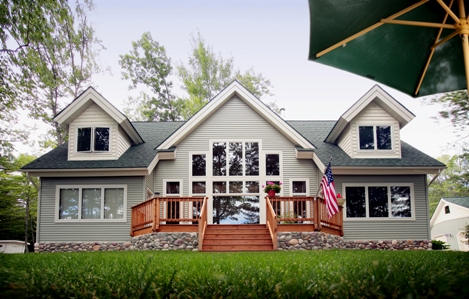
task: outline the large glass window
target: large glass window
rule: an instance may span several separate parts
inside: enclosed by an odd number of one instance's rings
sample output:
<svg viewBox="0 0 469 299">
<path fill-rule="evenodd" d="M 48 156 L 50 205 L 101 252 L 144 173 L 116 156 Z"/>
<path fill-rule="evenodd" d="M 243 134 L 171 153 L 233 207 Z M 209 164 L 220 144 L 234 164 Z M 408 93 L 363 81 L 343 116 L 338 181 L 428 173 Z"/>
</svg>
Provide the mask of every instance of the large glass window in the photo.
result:
<svg viewBox="0 0 469 299">
<path fill-rule="evenodd" d="M 58 187 L 58 219 L 63 220 L 108 220 L 125 219 L 125 187 L 93 187 L 75 187 L 71 188 L 67 187 Z"/>
<path fill-rule="evenodd" d="M 246 168 L 245 175 L 248 176 L 258 176 L 259 174 L 259 144 L 256 142 L 246 142 L 245 145 L 245 162 Z"/>
<path fill-rule="evenodd" d="M 192 176 L 206 176 L 206 155 L 204 154 L 199 154 L 195 155 L 192 155 Z"/>
<path fill-rule="evenodd" d="M 219 143 L 213 143 L 212 153 L 213 175 L 214 176 L 226 176 L 226 157 L 227 159 L 226 150 L 226 143 L 222 142 L 217 142 Z"/>
<path fill-rule="evenodd" d="M 243 152 L 242 143 L 240 142 L 230 142 L 229 145 L 229 175 L 232 176 L 242 176 L 243 174 L 243 165 L 242 161 Z"/>
<path fill-rule="evenodd" d="M 93 128 L 87 127 L 89 128 L 78 128 L 77 135 L 77 152 L 103 151 L 109 151 L 109 143 L 110 129 L 102 127 Z"/>
<path fill-rule="evenodd" d="M 205 194 L 206 192 L 206 182 L 204 181 L 200 181 L 202 182 L 192 182 L 192 194 Z"/>
<path fill-rule="evenodd" d="M 259 224 L 259 196 L 213 196 L 213 224 Z"/>
<path fill-rule="evenodd" d="M 276 176 L 280 175 L 280 155 L 278 154 L 266 154 L 266 175 L 271 176 Z"/>
<path fill-rule="evenodd" d="M 361 150 L 392 150 L 391 126 L 359 126 L 359 142 Z"/>
<path fill-rule="evenodd" d="M 346 208 L 346 214 L 347 218 L 407 218 L 412 217 L 411 196 L 411 186 L 376 185 L 378 186 L 345 186 Z"/>
</svg>

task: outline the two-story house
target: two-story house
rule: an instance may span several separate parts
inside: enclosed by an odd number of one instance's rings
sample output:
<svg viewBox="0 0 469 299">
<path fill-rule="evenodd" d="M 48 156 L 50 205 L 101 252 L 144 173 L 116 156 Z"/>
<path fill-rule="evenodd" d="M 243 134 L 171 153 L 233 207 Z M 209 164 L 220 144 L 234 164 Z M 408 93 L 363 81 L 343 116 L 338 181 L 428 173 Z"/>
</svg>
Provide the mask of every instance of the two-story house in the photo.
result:
<svg viewBox="0 0 469 299">
<path fill-rule="evenodd" d="M 342 216 L 344 240 L 428 240 L 430 236 L 427 190 L 427 174 L 437 174 L 446 166 L 401 140 L 400 132 L 415 116 L 380 87 L 375 86 L 343 113 L 337 121 L 285 121 L 237 82 L 233 82 L 186 122 L 131 122 L 94 89 L 90 87 L 56 116 L 55 120 L 69 132 L 69 141 L 25 166 L 22 170 L 41 179 L 38 213 L 37 242 L 43 244 L 54 242 L 127 242 L 132 226 L 131 208 L 156 195 L 162 198 L 184 197 L 187 201 L 163 202 L 148 212 L 163 219 L 162 224 L 171 224 L 170 219 L 180 219 L 175 225 L 191 227 L 192 220 L 200 216 L 201 202 L 190 198 L 206 198 L 206 224 L 213 225 L 257 223 L 262 226 L 269 222 L 269 207 L 262 186 L 270 181 L 283 183 L 279 197 L 311 198 L 317 195 L 325 167 L 331 159 L 336 191 L 346 197 Z M 313 202 L 298 205 L 292 198 L 292 205 L 274 208 L 280 223 L 283 215 L 291 210 L 291 217 L 304 218 L 303 225 L 313 224 Z M 160 223 L 143 221 L 142 225 L 157 227 Z M 198 232 L 191 228 L 184 228 L 188 231 Z"/>
</svg>

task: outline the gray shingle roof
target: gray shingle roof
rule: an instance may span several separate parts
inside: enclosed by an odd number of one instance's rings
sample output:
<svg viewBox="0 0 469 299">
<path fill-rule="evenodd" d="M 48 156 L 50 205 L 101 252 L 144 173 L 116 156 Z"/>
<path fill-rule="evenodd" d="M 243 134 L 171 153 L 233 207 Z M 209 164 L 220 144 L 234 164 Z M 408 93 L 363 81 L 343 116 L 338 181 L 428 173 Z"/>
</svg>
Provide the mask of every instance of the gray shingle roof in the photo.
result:
<svg viewBox="0 0 469 299">
<path fill-rule="evenodd" d="M 129 149 L 117 160 L 81 161 L 67 161 L 67 143 L 42 156 L 24 167 L 23 170 L 46 169 L 92 169 L 115 168 L 147 168 L 154 158 L 157 152 L 155 148 L 176 131 L 185 122 L 134 122 L 133 125 L 146 143 L 133 146 Z M 291 126 L 317 148 L 315 152 L 323 163 L 327 164 L 330 158 L 333 157 L 333 166 L 368 167 L 444 167 L 444 164 L 407 144 L 402 141 L 402 159 L 352 159 L 336 145 L 323 142 L 335 124 L 335 121 L 287 121 Z"/>
<path fill-rule="evenodd" d="M 155 148 L 182 125 L 185 122 L 134 122 L 133 125 L 145 142 L 143 144 L 131 146 L 118 160 L 77 161 L 67 161 L 67 154 L 68 144 L 64 144 L 44 155 L 22 168 L 23 170 L 34 169 L 92 169 L 115 168 L 147 168 L 156 155 L 157 152 Z"/>
<path fill-rule="evenodd" d="M 339 146 L 324 142 L 326 137 L 335 125 L 336 121 L 287 121 L 290 125 L 313 144 L 316 148 L 315 153 L 326 166 L 332 156 L 332 166 L 355 167 L 444 167 L 444 164 L 416 149 L 405 142 L 401 141 L 401 149 L 402 159 L 351 159 Z"/>
<path fill-rule="evenodd" d="M 447 201 L 464 207 L 469 208 L 469 197 L 444 197 L 443 199 Z"/>
</svg>

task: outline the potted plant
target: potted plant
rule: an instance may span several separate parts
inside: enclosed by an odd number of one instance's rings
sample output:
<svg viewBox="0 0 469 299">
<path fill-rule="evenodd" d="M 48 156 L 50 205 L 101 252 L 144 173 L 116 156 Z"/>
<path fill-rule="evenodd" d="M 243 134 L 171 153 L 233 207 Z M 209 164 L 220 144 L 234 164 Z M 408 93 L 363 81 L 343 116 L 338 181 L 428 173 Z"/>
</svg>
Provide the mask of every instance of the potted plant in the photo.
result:
<svg viewBox="0 0 469 299">
<path fill-rule="evenodd" d="M 340 193 L 337 193 L 337 197 L 336 195 L 338 205 L 341 206 L 343 206 L 345 202 L 345 197 L 344 199 Z"/>
<path fill-rule="evenodd" d="M 274 197 L 277 192 L 278 194 L 281 190 L 282 181 L 277 184 L 273 182 L 267 182 L 266 186 L 262 185 L 263 189 L 264 187 L 264 192 L 268 194 L 269 197 Z"/>
</svg>

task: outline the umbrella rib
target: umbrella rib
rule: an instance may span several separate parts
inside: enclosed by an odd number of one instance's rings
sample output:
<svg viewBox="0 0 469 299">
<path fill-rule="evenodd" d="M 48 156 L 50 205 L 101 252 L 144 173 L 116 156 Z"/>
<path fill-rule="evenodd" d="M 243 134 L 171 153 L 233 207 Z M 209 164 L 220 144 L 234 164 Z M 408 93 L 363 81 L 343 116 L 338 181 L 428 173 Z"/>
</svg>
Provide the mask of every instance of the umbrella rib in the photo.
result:
<svg viewBox="0 0 469 299">
<path fill-rule="evenodd" d="M 316 54 L 316 58 L 318 58 L 353 40 L 375 29 L 384 24 L 385 23 L 379 22 L 369 27 L 364 29 L 353 35 L 329 47 L 322 51 L 321 51 Z M 389 20 L 391 20 L 400 16 L 422 5 L 429 1 L 430 0 L 422 0 L 417 3 L 414 4 L 387 18 Z"/>
<path fill-rule="evenodd" d="M 385 19 L 381 19 L 381 22 L 385 24 L 407 25 L 412 26 L 427 27 L 436 28 L 451 29 L 455 29 L 455 26 L 451 24 L 442 24 L 438 23 L 422 22 L 415 21 L 397 20 Z"/>
<path fill-rule="evenodd" d="M 460 23 L 460 20 L 448 6 L 441 0 L 437 0 L 437 1 L 440 5 L 453 19 L 456 23 Z"/>
<path fill-rule="evenodd" d="M 441 36 L 443 29 L 441 27 L 436 37 L 434 45 L 431 48 L 431 50 L 424 69 L 422 73 L 418 84 L 414 94 L 417 95 L 419 91 L 424 79 L 430 63 L 431 61 L 436 47 L 442 44 L 458 34 L 458 32 L 456 31 L 452 33 L 440 41 L 439 40 Z M 447 12 L 444 18 L 442 23 L 445 24 L 447 21 L 448 16 L 448 12 Z M 454 0 L 451 0 L 449 7 L 452 7 Z"/>
</svg>

